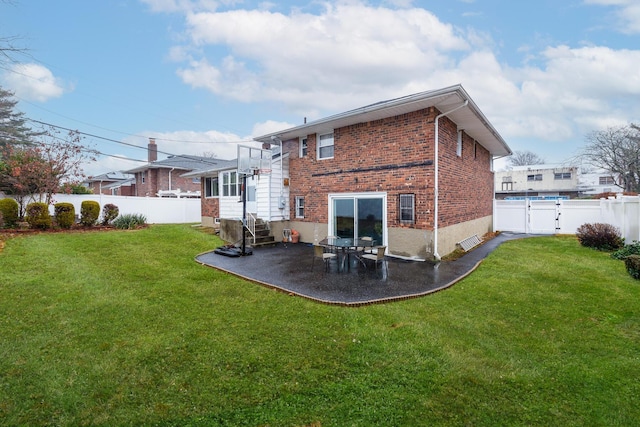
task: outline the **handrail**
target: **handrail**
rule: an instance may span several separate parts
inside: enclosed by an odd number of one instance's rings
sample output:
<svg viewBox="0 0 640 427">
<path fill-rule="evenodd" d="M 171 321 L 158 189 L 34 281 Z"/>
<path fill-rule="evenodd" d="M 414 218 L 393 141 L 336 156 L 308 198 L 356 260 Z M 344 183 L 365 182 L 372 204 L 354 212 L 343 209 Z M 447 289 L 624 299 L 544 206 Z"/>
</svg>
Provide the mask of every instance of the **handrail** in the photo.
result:
<svg viewBox="0 0 640 427">
<path fill-rule="evenodd" d="M 245 226 L 248 231 L 249 231 L 253 238 L 253 244 L 255 244 L 256 240 L 256 234 L 255 230 L 256 222 L 256 217 L 251 213 L 247 213 L 246 225 Z"/>
</svg>

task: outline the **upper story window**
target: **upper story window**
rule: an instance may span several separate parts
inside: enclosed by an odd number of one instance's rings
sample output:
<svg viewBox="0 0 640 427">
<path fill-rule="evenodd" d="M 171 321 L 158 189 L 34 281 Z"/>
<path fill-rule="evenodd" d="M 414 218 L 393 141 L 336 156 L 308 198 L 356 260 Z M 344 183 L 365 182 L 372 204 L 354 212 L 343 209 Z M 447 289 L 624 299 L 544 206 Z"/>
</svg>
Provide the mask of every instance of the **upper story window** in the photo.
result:
<svg viewBox="0 0 640 427">
<path fill-rule="evenodd" d="M 554 180 L 570 180 L 571 178 L 571 172 L 565 172 L 561 173 L 554 173 Z"/>
<path fill-rule="evenodd" d="M 609 176 L 605 176 L 603 177 L 599 177 L 599 185 L 615 185 L 615 181 L 613 177 Z"/>
<path fill-rule="evenodd" d="M 328 159 L 334 157 L 334 133 L 329 133 L 327 134 L 319 135 L 318 139 L 317 150 L 317 159 Z"/>
<path fill-rule="evenodd" d="M 219 195 L 219 181 L 218 177 L 206 177 L 205 180 L 204 185 L 204 189 L 205 197 L 218 197 Z"/>
<path fill-rule="evenodd" d="M 308 148 L 307 141 L 307 137 L 305 136 L 306 137 L 301 137 L 299 140 L 299 157 L 306 157 L 307 155 L 307 146 Z"/>
<path fill-rule="evenodd" d="M 463 133 L 462 129 L 461 131 L 460 129 L 457 134 L 457 141 L 456 150 L 456 154 L 458 157 L 462 157 L 463 134 Z"/>
<path fill-rule="evenodd" d="M 222 183 L 223 192 L 223 196 L 228 197 L 233 196 L 237 196 L 240 194 L 239 189 L 239 185 L 237 177 L 237 171 L 231 172 L 223 172 L 222 177 L 223 185 Z"/>
<path fill-rule="evenodd" d="M 542 174 L 533 174 L 531 175 L 527 175 L 527 181 L 542 181 Z"/>
<path fill-rule="evenodd" d="M 507 182 L 502 182 L 502 191 L 512 191 L 513 189 L 513 182 L 509 181 L 505 181 Z"/>
</svg>

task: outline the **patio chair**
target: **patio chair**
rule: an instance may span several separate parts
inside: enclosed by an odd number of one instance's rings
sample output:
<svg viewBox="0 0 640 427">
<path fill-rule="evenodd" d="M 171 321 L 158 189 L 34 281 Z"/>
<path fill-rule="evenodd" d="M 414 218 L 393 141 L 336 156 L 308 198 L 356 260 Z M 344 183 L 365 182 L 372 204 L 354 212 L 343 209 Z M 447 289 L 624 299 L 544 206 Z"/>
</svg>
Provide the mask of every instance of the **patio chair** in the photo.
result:
<svg viewBox="0 0 640 427">
<path fill-rule="evenodd" d="M 384 262 L 384 258 L 386 249 L 386 246 L 376 246 L 375 249 L 376 249 L 376 253 L 366 253 L 360 256 L 361 260 L 365 263 L 365 260 L 373 261 L 376 269 L 377 271 L 377 266 L 380 261 Z"/>
<path fill-rule="evenodd" d="M 367 247 L 362 246 L 357 248 L 357 252 L 366 253 L 371 253 L 372 249 L 372 246 L 365 246 Z M 365 236 L 358 238 L 363 241 L 367 241 L 372 242 L 373 240 L 373 238 L 369 236 Z"/>
<path fill-rule="evenodd" d="M 317 258 L 321 258 L 324 264 L 325 270 L 328 270 L 331 259 L 337 259 L 337 255 L 334 253 L 329 253 L 325 252 L 324 247 L 318 245 L 314 245 L 314 254 L 312 264 L 312 272 L 314 267 L 316 257 Z"/>
</svg>

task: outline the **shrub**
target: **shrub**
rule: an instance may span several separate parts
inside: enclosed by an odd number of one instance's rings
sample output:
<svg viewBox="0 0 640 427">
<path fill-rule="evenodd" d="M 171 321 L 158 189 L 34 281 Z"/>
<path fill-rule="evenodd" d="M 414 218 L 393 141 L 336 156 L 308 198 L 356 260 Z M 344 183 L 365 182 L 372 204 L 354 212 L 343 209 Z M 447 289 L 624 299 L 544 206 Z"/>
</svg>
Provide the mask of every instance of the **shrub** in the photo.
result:
<svg viewBox="0 0 640 427">
<path fill-rule="evenodd" d="M 102 225 L 106 226 L 110 224 L 114 219 L 118 217 L 119 213 L 119 209 L 116 205 L 112 204 L 106 204 L 103 208 L 103 214 Z"/>
<path fill-rule="evenodd" d="M 71 228 L 75 221 L 75 206 L 71 203 L 66 203 L 62 202 L 54 205 L 54 213 L 56 222 L 59 227 L 67 229 Z"/>
<path fill-rule="evenodd" d="M 26 216 L 25 218 L 30 227 L 34 229 L 46 229 L 51 228 L 52 224 L 52 220 L 49 211 L 47 203 L 35 202 L 27 205 L 26 210 Z"/>
<path fill-rule="evenodd" d="M 86 200 L 81 203 L 81 215 L 80 222 L 85 226 L 89 227 L 95 225 L 99 217 L 100 211 L 100 206 L 98 202 L 94 201 Z"/>
<path fill-rule="evenodd" d="M 577 230 L 576 235 L 581 245 L 603 251 L 610 251 L 619 249 L 624 245 L 624 241 L 620 234 L 619 229 L 609 224 L 597 223 L 591 224 L 582 224 Z"/>
<path fill-rule="evenodd" d="M 628 255 L 624 260 L 626 269 L 631 276 L 636 280 L 640 279 L 640 255 Z"/>
<path fill-rule="evenodd" d="M 631 244 L 627 245 L 615 252 L 611 254 L 612 258 L 620 260 L 624 260 L 627 256 L 632 255 L 640 255 L 640 242 L 635 241 Z"/>
<path fill-rule="evenodd" d="M 125 214 L 116 218 L 113 222 L 114 226 L 119 229 L 133 229 L 137 228 L 146 224 L 146 217 L 141 214 Z"/>
<path fill-rule="evenodd" d="M 18 221 L 19 217 L 19 206 L 17 201 L 11 198 L 0 199 L 0 212 L 2 213 L 4 220 L 4 226 L 9 227 L 14 227 Z"/>
<path fill-rule="evenodd" d="M 0 211 L 0 228 L 4 228 L 4 217 L 2 213 L 2 211 Z"/>
</svg>

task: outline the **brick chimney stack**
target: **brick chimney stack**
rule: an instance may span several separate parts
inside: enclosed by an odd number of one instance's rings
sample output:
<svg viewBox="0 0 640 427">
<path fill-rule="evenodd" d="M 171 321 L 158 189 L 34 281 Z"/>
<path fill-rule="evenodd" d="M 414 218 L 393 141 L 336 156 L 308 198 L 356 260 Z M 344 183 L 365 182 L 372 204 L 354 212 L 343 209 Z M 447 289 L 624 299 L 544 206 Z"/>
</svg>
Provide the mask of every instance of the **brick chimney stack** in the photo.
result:
<svg viewBox="0 0 640 427">
<path fill-rule="evenodd" d="M 153 162 L 157 161 L 157 146 L 155 142 L 155 138 L 149 138 L 148 151 L 148 162 Z"/>
</svg>

